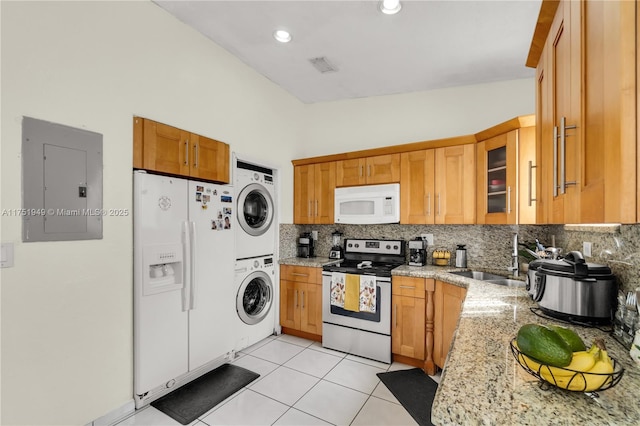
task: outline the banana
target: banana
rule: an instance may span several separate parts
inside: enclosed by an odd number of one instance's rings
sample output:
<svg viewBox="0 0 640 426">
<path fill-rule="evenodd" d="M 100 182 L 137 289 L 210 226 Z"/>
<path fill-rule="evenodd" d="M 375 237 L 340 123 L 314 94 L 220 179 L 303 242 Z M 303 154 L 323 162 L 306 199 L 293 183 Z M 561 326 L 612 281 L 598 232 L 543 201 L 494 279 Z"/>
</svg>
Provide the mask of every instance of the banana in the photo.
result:
<svg viewBox="0 0 640 426">
<path fill-rule="evenodd" d="M 576 364 L 573 369 L 578 373 L 562 374 L 561 368 L 556 371 L 551 369 L 555 367 L 541 366 L 539 372 L 543 379 L 561 388 L 576 391 L 588 392 L 597 390 L 606 385 L 613 380 L 612 373 L 614 372 L 613 363 L 606 350 L 604 343 L 601 339 L 597 339 L 592 346 L 589 351 L 585 351 L 587 355 L 579 354 L 580 360 L 576 360 Z M 592 361 L 587 358 L 590 356 L 594 363 L 586 370 L 581 370 Z M 574 362 L 572 359 L 572 366 Z"/>
<path fill-rule="evenodd" d="M 571 362 L 568 366 L 561 368 L 541 364 L 535 360 L 521 353 L 519 355 L 520 361 L 534 371 L 544 376 L 543 373 L 548 377 L 555 376 L 573 376 L 576 371 L 581 372 L 589 371 L 593 367 L 596 362 L 596 353 L 599 349 L 595 344 L 587 351 L 579 351 L 573 353 Z"/>
</svg>

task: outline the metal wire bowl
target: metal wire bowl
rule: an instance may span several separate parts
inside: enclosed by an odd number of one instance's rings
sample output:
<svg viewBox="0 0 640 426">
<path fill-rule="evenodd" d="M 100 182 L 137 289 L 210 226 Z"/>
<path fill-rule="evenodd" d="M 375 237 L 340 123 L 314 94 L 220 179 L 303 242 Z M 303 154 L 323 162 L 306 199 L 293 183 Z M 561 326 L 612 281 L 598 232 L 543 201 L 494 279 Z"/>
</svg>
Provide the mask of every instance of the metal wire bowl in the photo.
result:
<svg viewBox="0 0 640 426">
<path fill-rule="evenodd" d="M 624 370 L 614 358 L 612 358 L 614 373 L 594 373 L 577 371 L 569 369 L 557 367 L 551 367 L 547 365 L 539 363 L 521 352 L 516 345 L 516 338 L 510 342 L 511 351 L 519 365 L 526 371 L 543 382 L 562 389 L 577 392 L 594 392 L 608 389 L 618 384 L 623 375 Z M 554 374 L 554 370 L 563 374 Z"/>
</svg>

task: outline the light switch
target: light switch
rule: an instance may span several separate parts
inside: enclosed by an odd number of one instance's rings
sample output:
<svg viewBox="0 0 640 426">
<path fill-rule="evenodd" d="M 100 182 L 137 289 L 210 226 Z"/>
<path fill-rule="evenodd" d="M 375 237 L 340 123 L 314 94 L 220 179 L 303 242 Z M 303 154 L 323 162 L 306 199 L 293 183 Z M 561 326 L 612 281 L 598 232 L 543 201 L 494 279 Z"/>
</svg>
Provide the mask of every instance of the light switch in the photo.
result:
<svg viewBox="0 0 640 426">
<path fill-rule="evenodd" d="M 1 243 L 0 248 L 1 253 L 0 266 L 1 268 L 14 267 L 14 250 L 13 243 Z"/>
</svg>

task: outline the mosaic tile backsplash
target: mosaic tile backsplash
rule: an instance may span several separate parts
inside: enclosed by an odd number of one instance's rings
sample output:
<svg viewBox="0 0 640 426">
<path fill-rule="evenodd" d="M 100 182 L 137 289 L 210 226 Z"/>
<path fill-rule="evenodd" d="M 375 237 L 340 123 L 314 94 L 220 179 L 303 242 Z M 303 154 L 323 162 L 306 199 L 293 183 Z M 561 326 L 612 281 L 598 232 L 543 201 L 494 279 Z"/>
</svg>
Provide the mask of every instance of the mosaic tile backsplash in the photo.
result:
<svg viewBox="0 0 640 426">
<path fill-rule="evenodd" d="M 607 264 L 618 279 L 621 290 L 630 291 L 640 286 L 640 225 L 577 226 L 573 225 L 404 225 L 397 224 L 380 225 L 304 225 L 280 224 L 280 258 L 296 257 L 296 239 L 303 232 L 318 231 L 318 240 L 316 244 L 316 255 L 327 256 L 331 247 L 331 234 L 336 230 L 343 232 L 343 238 L 402 239 L 407 241 L 418 237 L 422 234 L 434 234 L 434 246 L 429 247 L 428 261 L 431 262 L 430 253 L 435 249 L 446 249 L 452 253 L 451 264 L 455 264 L 454 254 L 457 244 L 465 244 L 467 251 L 467 264 L 469 268 L 496 271 L 502 271 L 507 275 L 511 260 L 512 236 L 517 232 L 521 243 L 534 244 L 536 237 L 543 245 L 560 247 L 563 254 L 575 250 L 582 251 L 583 242 L 592 242 L 592 257 L 586 257 L 587 262 L 592 263 Z M 526 262 L 525 258 L 520 258 L 521 264 Z"/>
</svg>

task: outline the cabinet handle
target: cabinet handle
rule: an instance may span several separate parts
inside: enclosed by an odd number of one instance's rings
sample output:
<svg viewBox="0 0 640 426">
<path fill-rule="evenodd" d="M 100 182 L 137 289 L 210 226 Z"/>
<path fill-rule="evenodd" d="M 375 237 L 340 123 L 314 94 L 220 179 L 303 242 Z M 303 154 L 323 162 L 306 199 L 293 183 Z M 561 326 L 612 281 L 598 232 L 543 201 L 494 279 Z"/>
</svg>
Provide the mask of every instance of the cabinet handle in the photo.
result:
<svg viewBox="0 0 640 426">
<path fill-rule="evenodd" d="M 367 171 L 369 178 L 371 175 L 371 165 L 368 165 L 368 173 Z"/>
<path fill-rule="evenodd" d="M 199 159 L 198 150 L 198 145 L 196 144 L 194 144 L 194 156 L 195 162 L 194 164 L 195 168 L 198 168 Z"/>
<path fill-rule="evenodd" d="M 306 216 L 311 217 L 312 208 L 311 204 L 312 206 L 312 202 L 313 201 L 309 200 L 308 209 L 308 215 Z"/>
<path fill-rule="evenodd" d="M 296 289 L 294 292 L 294 307 L 297 308 L 298 306 L 298 292 Z"/>
<path fill-rule="evenodd" d="M 188 138 L 185 142 L 185 158 L 184 165 L 187 166 L 188 166 L 189 162 L 189 142 Z"/>
<path fill-rule="evenodd" d="M 511 214 L 511 186 L 508 186 L 507 189 L 507 214 Z"/>
<path fill-rule="evenodd" d="M 440 193 L 438 193 L 437 196 L 437 211 L 436 215 L 439 216 L 440 216 L 441 212 L 440 198 Z"/>
<path fill-rule="evenodd" d="M 394 304 L 394 328 L 397 328 L 397 304 Z"/>
<path fill-rule="evenodd" d="M 415 290 L 415 286 L 412 286 L 400 285 L 399 288 L 404 289 L 410 289 Z"/>
<path fill-rule="evenodd" d="M 427 216 L 430 216 L 431 214 L 431 196 L 430 191 L 427 195 Z"/>
<path fill-rule="evenodd" d="M 364 166 L 360 165 L 362 166 L 359 166 L 360 172 L 359 174 L 361 178 L 362 177 L 364 176 Z"/>
<path fill-rule="evenodd" d="M 302 291 L 301 294 L 301 309 L 304 309 L 304 291 Z"/>
<path fill-rule="evenodd" d="M 532 175 L 532 170 L 538 167 L 533 165 L 531 160 L 529 161 L 528 162 L 528 177 L 529 181 L 528 192 L 528 206 L 532 206 L 532 202 L 537 201 L 537 199 L 532 197 L 532 182 L 533 184 Z"/>
<path fill-rule="evenodd" d="M 292 274 L 291 272 L 291 275 L 296 276 L 301 276 L 306 277 L 310 274 L 297 273 L 293 272 Z"/>
<path fill-rule="evenodd" d="M 566 130 L 571 129 L 575 129 L 578 127 L 575 125 L 566 126 L 566 117 L 561 117 L 560 138 L 560 185 L 560 194 L 565 194 L 567 186 L 571 185 L 575 185 L 578 183 L 575 181 L 566 182 Z"/>
<path fill-rule="evenodd" d="M 558 196 L 558 158 L 557 147 L 558 131 L 558 127 L 554 125 L 553 132 L 553 196 L 556 197 Z"/>
<path fill-rule="evenodd" d="M 315 203 L 315 215 L 317 218 L 318 214 L 318 201 L 316 198 Z"/>
</svg>

